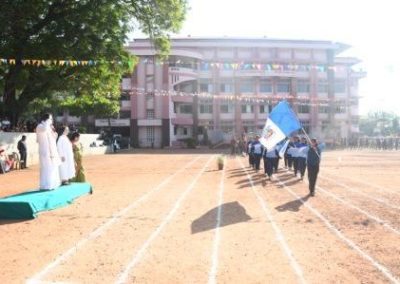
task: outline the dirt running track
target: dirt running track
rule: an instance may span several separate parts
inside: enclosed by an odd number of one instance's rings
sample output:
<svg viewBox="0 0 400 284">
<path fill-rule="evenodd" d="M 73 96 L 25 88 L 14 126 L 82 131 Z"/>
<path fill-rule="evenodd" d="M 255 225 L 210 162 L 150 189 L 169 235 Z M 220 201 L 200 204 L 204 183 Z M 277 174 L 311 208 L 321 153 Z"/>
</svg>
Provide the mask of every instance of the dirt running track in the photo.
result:
<svg viewBox="0 0 400 284">
<path fill-rule="evenodd" d="M 0 283 L 133 283 L 381 283 L 399 283 L 400 279 L 400 152 L 373 152 L 341 151 L 324 153 L 316 197 L 308 197 L 307 181 L 300 181 L 282 167 L 273 181 L 267 181 L 262 174 L 249 169 L 245 158 L 226 157 L 226 168 L 222 171 L 216 171 L 216 154 L 182 152 L 170 153 L 160 151 L 155 153 L 137 153 L 86 157 L 85 162 L 88 180 L 94 185 L 94 194 L 80 198 L 72 205 L 58 210 L 44 213 L 34 220 L 24 221 L 0 221 Z M 25 171 L 17 171 L 0 177 L 0 196 L 6 196 L 37 187 L 38 167 L 33 167 Z"/>
</svg>

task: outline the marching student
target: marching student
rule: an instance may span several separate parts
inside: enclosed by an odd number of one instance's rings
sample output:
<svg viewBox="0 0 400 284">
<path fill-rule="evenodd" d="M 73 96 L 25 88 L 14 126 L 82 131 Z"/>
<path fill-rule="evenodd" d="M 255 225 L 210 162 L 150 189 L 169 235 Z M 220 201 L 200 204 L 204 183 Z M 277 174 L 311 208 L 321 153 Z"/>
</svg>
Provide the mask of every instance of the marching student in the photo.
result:
<svg viewBox="0 0 400 284">
<path fill-rule="evenodd" d="M 247 152 L 249 160 L 249 167 L 254 168 L 254 161 L 253 156 L 251 152 L 252 144 L 253 142 L 251 138 L 250 138 L 248 142 L 247 143 Z"/>
<path fill-rule="evenodd" d="M 293 160 L 294 176 L 297 176 L 298 168 L 298 159 L 300 144 L 300 138 L 297 136 L 295 136 L 294 139 L 293 147 L 291 152 L 292 160 Z"/>
<path fill-rule="evenodd" d="M 297 164 L 297 168 L 300 173 L 300 177 L 302 181 L 303 180 L 306 168 L 307 157 L 308 147 L 307 141 L 305 137 L 303 137 L 300 144 L 298 144 L 298 151 Z"/>
<path fill-rule="evenodd" d="M 251 145 L 251 153 L 253 156 L 254 167 L 257 172 L 259 171 L 260 167 L 260 162 L 262 155 L 263 151 L 263 147 L 261 143 L 259 141 L 260 136 L 258 135 L 257 134 L 256 139 Z"/>
<path fill-rule="evenodd" d="M 290 141 L 285 152 L 285 166 L 290 170 L 292 170 L 293 165 L 293 161 L 292 152 L 294 148 L 294 144 L 293 140 L 294 140 L 292 136 L 290 139 Z"/>
<path fill-rule="evenodd" d="M 279 155 L 279 151 L 280 151 L 282 147 L 285 142 L 284 140 L 283 142 L 279 143 L 275 146 L 276 159 L 274 159 L 274 163 L 273 166 L 274 173 L 277 173 L 278 171 L 280 157 Z"/>
<path fill-rule="evenodd" d="M 273 171 L 274 173 L 274 168 L 276 164 L 276 160 L 280 159 L 279 158 L 278 152 L 276 148 L 276 147 L 269 148 L 271 149 L 264 148 L 263 154 L 264 168 L 264 172 L 270 181 L 272 179 Z"/>
<path fill-rule="evenodd" d="M 311 144 L 307 152 L 307 168 L 309 184 L 310 196 L 315 196 L 315 187 L 318 174 L 321 157 L 321 151 L 319 147 L 316 139 L 311 139 Z"/>
</svg>

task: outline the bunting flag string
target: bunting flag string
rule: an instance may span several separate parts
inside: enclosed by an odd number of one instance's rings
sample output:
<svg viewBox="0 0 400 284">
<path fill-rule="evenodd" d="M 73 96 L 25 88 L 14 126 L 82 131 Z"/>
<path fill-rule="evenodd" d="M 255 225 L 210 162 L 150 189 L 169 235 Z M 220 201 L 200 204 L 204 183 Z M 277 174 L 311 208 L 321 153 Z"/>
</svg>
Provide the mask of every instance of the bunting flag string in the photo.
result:
<svg viewBox="0 0 400 284">
<path fill-rule="evenodd" d="M 0 65 L 15 65 L 18 63 L 20 63 L 25 66 L 27 65 L 30 66 L 34 66 L 38 67 L 43 66 L 68 66 L 72 67 L 79 66 L 94 66 L 99 64 L 103 61 L 91 60 L 54 60 L 32 59 L 22 59 L 18 60 L 14 59 L 10 59 L 0 58 Z M 122 65 L 124 61 L 118 61 L 112 60 L 114 61 L 104 61 L 108 63 Z M 128 64 L 131 68 L 133 66 L 133 62 L 128 60 Z"/>
<path fill-rule="evenodd" d="M 220 95 L 218 95 L 207 93 L 191 93 L 163 90 L 155 90 L 150 92 L 145 90 L 144 88 L 133 88 L 129 93 L 129 95 L 147 95 L 152 94 L 156 96 L 160 96 L 165 97 L 169 96 L 176 97 L 194 97 L 196 96 L 201 99 L 208 100 L 212 100 L 237 101 L 251 104 L 274 103 L 278 102 L 282 100 L 286 100 L 290 101 L 294 105 L 317 106 L 328 106 L 334 103 L 338 107 L 347 107 L 352 104 L 357 103 L 357 100 L 346 100 L 342 98 L 314 98 L 289 95 L 273 95 L 257 97 L 251 96 Z"/>
<path fill-rule="evenodd" d="M 292 72 L 299 71 L 308 72 L 314 70 L 318 72 L 326 72 L 329 70 L 335 71 L 339 71 L 346 70 L 348 67 L 341 65 L 317 64 L 298 64 L 276 63 L 254 62 L 224 62 L 220 61 L 216 62 L 211 62 L 185 63 L 180 60 L 172 61 L 163 61 L 144 58 L 141 62 L 159 65 L 169 64 L 172 67 L 178 67 L 194 69 L 199 69 L 202 71 L 206 71 L 214 69 L 227 70 L 247 70 L 270 71 Z"/>
</svg>

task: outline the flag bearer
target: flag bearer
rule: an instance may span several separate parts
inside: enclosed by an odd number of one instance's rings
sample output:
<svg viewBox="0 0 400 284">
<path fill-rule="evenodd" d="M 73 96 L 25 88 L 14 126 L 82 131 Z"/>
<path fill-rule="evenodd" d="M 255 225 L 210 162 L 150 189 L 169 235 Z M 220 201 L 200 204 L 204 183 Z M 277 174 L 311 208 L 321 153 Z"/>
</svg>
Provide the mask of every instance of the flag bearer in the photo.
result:
<svg viewBox="0 0 400 284">
<path fill-rule="evenodd" d="M 258 135 L 257 134 L 256 139 L 252 144 L 251 149 L 251 153 L 253 156 L 254 166 L 256 171 L 258 172 L 260 168 L 260 162 L 262 155 L 263 151 L 263 147 L 261 143 L 259 141 L 260 136 Z"/>
<path fill-rule="evenodd" d="M 318 174 L 321 156 L 321 151 L 318 146 L 317 140 L 315 139 L 311 139 L 311 144 L 308 150 L 307 155 L 307 170 L 308 174 L 309 184 L 310 195 L 313 196 L 315 195 L 315 187 Z"/>
</svg>

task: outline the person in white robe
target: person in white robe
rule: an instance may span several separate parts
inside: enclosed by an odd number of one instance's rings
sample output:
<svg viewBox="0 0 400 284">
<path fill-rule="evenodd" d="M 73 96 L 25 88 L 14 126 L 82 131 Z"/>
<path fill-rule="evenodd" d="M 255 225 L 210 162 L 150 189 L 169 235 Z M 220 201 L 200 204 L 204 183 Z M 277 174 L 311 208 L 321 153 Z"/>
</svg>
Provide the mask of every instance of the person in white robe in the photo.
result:
<svg viewBox="0 0 400 284">
<path fill-rule="evenodd" d="M 75 177 L 75 164 L 74 160 L 72 143 L 68 137 L 69 132 L 69 128 L 65 126 L 62 129 L 62 135 L 58 138 L 57 145 L 58 152 L 61 159 L 61 164 L 59 167 L 60 177 L 63 185 L 69 184 L 69 180 Z"/>
<path fill-rule="evenodd" d="M 37 141 L 39 145 L 39 152 L 40 174 L 40 190 L 52 190 L 58 188 L 61 184 L 59 172 L 59 166 L 61 162 L 57 149 L 56 141 L 58 134 L 54 131 L 53 124 L 53 119 L 51 114 L 46 114 L 42 116 L 40 124 L 36 128 Z"/>
</svg>

